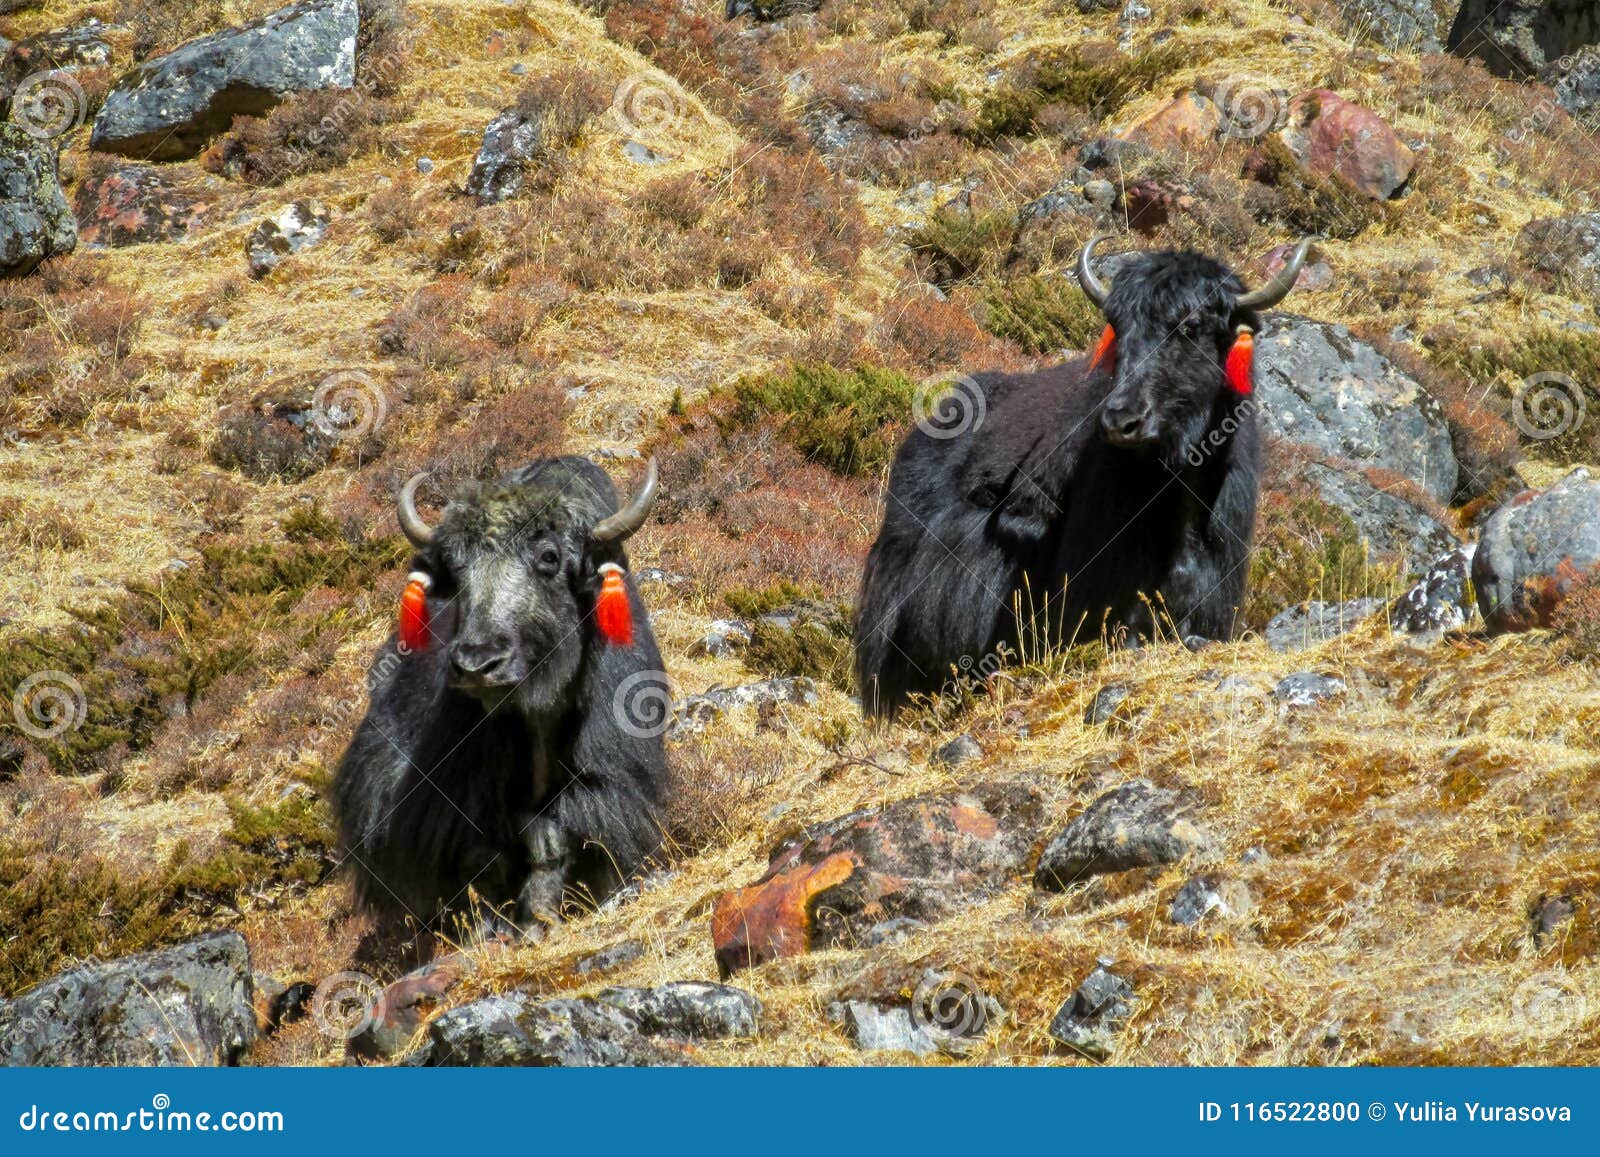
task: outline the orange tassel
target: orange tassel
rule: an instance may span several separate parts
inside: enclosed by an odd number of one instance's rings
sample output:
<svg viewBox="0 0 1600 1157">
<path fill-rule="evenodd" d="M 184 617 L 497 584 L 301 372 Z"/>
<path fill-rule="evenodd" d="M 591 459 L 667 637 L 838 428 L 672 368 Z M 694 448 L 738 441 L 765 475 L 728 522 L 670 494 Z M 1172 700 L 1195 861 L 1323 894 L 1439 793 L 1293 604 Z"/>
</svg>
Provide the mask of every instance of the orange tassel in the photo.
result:
<svg viewBox="0 0 1600 1157">
<path fill-rule="evenodd" d="M 402 595 L 399 626 L 400 641 L 406 652 L 419 652 L 427 649 L 431 641 L 427 596 L 432 584 L 431 577 L 421 572 L 412 572 Z"/>
<path fill-rule="evenodd" d="M 1091 356 L 1090 367 L 1091 371 L 1098 369 L 1103 361 L 1109 361 L 1108 369 L 1114 367 L 1115 361 L 1115 333 L 1113 327 L 1108 324 L 1105 328 Z"/>
<path fill-rule="evenodd" d="M 602 577 L 602 585 L 596 604 L 596 619 L 600 634 L 608 643 L 618 646 L 631 646 L 633 642 L 633 625 L 630 605 L 621 567 L 613 563 L 605 563 L 598 568 Z"/>
<path fill-rule="evenodd" d="M 1225 365 L 1225 374 L 1232 390 L 1241 396 L 1249 396 L 1252 392 L 1253 334 L 1249 327 L 1239 326 L 1236 339 L 1226 358 Z"/>
</svg>

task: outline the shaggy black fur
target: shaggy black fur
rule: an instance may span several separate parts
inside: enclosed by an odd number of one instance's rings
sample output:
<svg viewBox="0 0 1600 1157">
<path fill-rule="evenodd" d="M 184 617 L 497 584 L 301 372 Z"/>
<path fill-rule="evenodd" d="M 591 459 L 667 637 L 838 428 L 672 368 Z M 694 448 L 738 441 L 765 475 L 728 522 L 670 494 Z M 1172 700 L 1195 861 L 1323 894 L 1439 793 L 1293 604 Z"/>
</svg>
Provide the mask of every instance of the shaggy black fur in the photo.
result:
<svg viewBox="0 0 1600 1157">
<path fill-rule="evenodd" d="M 580 457 L 539 461 L 488 485 L 470 485 L 456 496 L 414 566 L 436 580 L 429 599 L 434 640 L 427 650 L 406 655 L 392 637 L 372 663 L 370 707 L 337 772 L 336 801 L 343 846 L 363 906 L 385 919 L 411 918 L 424 925 L 468 905 L 469 888 L 520 926 L 554 915 L 565 901 L 599 902 L 638 869 L 661 842 L 656 813 L 667 779 L 662 739 L 667 685 L 645 607 L 628 579 L 635 631 L 633 646 L 613 646 L 598 637 L 592 618 L 601 562 L 627 563 L 619 544 L 592 545 L 587 532 L 618 507 L 616 493 L 604 471 Z"/>
<path fill-rule="evenodd" d="M 1253 402 L 1228 389 L 1222 369 L 1239 323 L 1258 328 L 1259 318 L 1234 306 L 1243 286 L 1226 267 L 1199 254 L 1164 252 L 1130 257 L 1116 277 L 1104 310 L 1117 335 L 1115 365 L 1091 371 L 1087 357 L 1031 373 L 978 375 L 974 380 L 986 406 L 981 422 L 958 437 L 938 438 L 919 427 L 902 444 L 890 473 L 884 524 L 867 560 L 856 629 L 857 673 L 867 713 L 889 716 L 914 694 L 938 692 L 957 673 L 987 669 L 1001 644 L 1015 651 L 1125 634 L 1148 636 L 1156 627 L 1148 599 L 1180 635 L 1225 638 L 1232 634 L 1243 592 L 1258 495 L 1259 439 Z"/>
</svg>

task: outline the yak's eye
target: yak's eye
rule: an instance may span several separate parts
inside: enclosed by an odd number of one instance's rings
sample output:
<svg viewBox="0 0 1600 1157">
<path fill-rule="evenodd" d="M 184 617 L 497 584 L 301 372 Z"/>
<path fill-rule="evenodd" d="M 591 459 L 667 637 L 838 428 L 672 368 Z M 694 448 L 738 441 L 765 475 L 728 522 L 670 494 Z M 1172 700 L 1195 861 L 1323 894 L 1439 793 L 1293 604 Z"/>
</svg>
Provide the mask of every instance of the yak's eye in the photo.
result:
<svg viewBox="0 0 1600 1157">
<path fill-rule="evenodd" d="M 553 575 L 559 571 L 562 560 L 561 552 L 555 544 L 547 542 L 540 544 L 535 553 L 535 564 L 540 572 L 547 575 Z"/>
</svg>

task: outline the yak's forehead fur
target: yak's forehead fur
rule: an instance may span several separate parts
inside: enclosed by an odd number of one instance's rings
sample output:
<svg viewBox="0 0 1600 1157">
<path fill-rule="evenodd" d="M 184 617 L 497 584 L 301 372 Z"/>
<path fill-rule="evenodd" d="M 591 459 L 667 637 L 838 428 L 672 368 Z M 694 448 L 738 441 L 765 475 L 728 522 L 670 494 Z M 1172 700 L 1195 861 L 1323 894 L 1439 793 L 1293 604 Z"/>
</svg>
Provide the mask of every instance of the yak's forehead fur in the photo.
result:
<svg viewBox="0 0 1600 1157">
<path fill-rule="evenodd" d="M 491 482 L 469 484 L 460 489 L 448 504 L 438 529 L 439 539 L 460 549 L 513 549 L 516 543 L 554 537 L 574 542 L 584 537 L 596 523 L 616 510 L 618 503 L 614 485 L 607 474 L 592 462 L 577 457 L 544 460 L 508 473 Z"/>
<path fill-rule="evenodd" d="M 1228 267 L 1208 256 L 1189 251 L 1156 251 L 1137 254 L 1125 260 L 1113 279 L 1104 312 L 1119 335 L 1146 332 L 1153 327 L 1168 330 L 1191 316 L 1208 316 L 1225 322 L 1235 313 L 1234 300 L 1245 291 L 1242 283 Z"/>
</svg>

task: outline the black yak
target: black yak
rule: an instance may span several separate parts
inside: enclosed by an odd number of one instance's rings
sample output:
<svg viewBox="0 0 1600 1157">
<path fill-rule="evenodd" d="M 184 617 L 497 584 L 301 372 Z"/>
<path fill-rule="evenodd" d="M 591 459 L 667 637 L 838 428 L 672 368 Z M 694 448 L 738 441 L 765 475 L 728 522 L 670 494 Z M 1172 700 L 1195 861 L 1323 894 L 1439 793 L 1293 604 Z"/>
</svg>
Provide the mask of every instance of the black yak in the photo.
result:
<svg viewBox="0 0 1600 1157">
<path fill-rule="evenodd" d="M 1108 291 L 1090 266 L 1098 236 L 1085 245 L 1078 262 L 1079 285 L 1109 320 L 1095 354 L 1030 373 L 988 373 L 969 378 L 905 439 L 891 467 L 883 525 L 867 560 L 857 614 L 855 657 L 863 705 L 868 714 L 890 716 L 913 695 L 938 692 L 957 672 L 989 672 L 1001 656 L 1101 638 L 1148 637 L 1168 621 L 1180 636 L 1230 637 L 1243 594 L 1258 495 L 1259 447 L 1249 359 L 1259 314 L 1290 292 L 1312 241 L 1303 241 L 1278 276 L 1250 294 L 1228 267 L 1197 253 L 1163 251 L 1128 257 Z"/>
<path fill-rule="evenodd" d="M 334 790 L 343 855 L 353 871 L 359 902 L 380 918 L 432 926 L 443 914 L 464 911 L 473 892 L 493 910 L 485 925 L 534 931 L 571 901 L 598 902 L 646 862 L 661 840 L 656 816 L 667 778 L 662 738 L 668 702 L 666 679 L 644 606 L 625 572 L 624 542 L 647 518 L 658 488 L 654 459 L 639 493 L 622 509 L 606 472 L 581 457 L 543 459 L 488 483 L 470 483 L 453 496 L 435 528 L 425 523 L 414 505 L 420 474 L 399 493 L 398 521 L 416 550 L 396 635 L 388 639 L 371 668 L 369 709 L 339 767 Z"/>
</svg>

